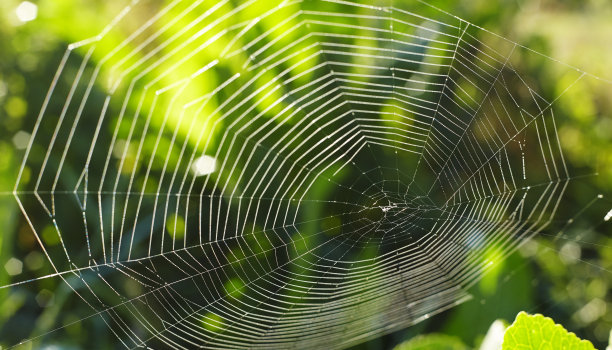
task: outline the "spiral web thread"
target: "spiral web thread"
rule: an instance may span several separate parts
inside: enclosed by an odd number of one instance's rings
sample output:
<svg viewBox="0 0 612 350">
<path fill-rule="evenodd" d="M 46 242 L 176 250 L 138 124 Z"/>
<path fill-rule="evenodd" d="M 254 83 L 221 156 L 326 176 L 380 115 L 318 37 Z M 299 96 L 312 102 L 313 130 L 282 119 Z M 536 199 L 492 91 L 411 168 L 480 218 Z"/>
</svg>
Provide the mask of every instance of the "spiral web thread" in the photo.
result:
<svg viewBox="0 0 612 350">
<path fill-rule="evenodd" d="M 343 348 L 418 322 L 469 299 L 468 289 L 490 268 L 547 225 L 553 217 L 570 179 L 557 135 L 552 101 L 541 97 L 515 68 L 513 58 L 530 50 L 426 4 L 369 6 L 347 1 L 285 1 L 275 6 L 252 0 L 238 3 L 198 1 L 164 3 L 132 2 L 99 36 L 68 46 L 36 123 L 14 194 L 55 274 L 34 279 L 60 278 L 94 313 L 125 348 Z M 585 73 L 568 68 L 577 82 Z"/>
</svg>

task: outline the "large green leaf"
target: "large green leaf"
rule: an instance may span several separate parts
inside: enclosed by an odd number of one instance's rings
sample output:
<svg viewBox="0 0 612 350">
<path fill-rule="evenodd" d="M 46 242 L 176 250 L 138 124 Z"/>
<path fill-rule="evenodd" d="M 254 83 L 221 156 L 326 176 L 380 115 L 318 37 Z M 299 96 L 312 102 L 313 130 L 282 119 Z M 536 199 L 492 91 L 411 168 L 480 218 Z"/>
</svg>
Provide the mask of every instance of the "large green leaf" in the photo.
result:
<svg viewBox="0 0 612 350">
<path fill-rule="evenodd" d="M 507 330 L 504 336 L 502 350 L 596 350 L 590 341 L 579 339 L 574 333 L 569 332 L 560 325 L 554 323 L 552 319 L 539 314 L 531 315 L 521 311 L 517 316 L 514 322 Z"/>
</svg>

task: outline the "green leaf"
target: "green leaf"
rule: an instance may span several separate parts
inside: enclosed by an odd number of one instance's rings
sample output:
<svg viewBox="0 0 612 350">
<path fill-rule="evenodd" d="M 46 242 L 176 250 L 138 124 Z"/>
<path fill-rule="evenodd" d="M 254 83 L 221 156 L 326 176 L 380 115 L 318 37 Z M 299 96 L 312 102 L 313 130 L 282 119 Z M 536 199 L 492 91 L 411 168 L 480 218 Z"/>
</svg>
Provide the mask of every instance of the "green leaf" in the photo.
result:
<svg viewBox="0 0 612 350">
<path fill-rule="evenodd" d="M 590 341 L 579 339 L 574 333 L 569 332 L 560 325 L 554 323 L 552 319 L 539 314 L 531 315 L 521 311 L 517 316 L 514 322 L 507 330 L 504 336 L 502 350 L 596 350 Z"/>
<path fill-rule="evenodd" d="M 410 340 L 397 345 L 393 350 L 428 350 L 432 349 L 441 350 L 468 350 L 467 346 L 463 344 L 459 338 L 442 334 L 430 334 L 418 336 Z"/>
</svg>

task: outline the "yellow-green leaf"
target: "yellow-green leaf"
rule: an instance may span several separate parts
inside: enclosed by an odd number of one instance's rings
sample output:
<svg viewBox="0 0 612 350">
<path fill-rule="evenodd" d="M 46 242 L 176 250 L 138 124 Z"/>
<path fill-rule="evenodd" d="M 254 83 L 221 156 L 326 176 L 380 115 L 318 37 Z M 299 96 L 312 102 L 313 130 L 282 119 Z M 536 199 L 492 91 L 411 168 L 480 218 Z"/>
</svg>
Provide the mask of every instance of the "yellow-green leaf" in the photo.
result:
<svg viewBox="0 0 612 350">
<path fill-rule="evenodd" d="M 515 321 L 507 330 L 504 336 L 502 350 L 596 350 L 590 341 L 579 339 L 574 333 L 569 332 L 560 325 L 555 323 L 552 319 L 539 314 L 531 315 L 521 311 L 517 316 Z"/>
</svg>

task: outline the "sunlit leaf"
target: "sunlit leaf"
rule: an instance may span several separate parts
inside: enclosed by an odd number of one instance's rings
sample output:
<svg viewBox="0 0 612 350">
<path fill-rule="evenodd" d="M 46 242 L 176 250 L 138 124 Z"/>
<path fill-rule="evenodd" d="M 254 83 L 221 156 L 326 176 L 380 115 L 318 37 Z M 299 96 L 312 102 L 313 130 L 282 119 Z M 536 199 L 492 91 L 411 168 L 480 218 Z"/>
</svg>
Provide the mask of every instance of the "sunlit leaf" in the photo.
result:
<svg viewBox="0 0 612 350">
<path fill-rule="evenodd" d="M 552 319 L 539 314 L 531 315 L 521 311 L 514 322 L 508 329 L 505 334 L 502 350 L 520 349 L 523 350 L 554 350 L 561 350 L 565 349 L 580 350 L 593 350 L 595 349 L 591 342 L 578 338 L 574 333 L 569 332 L 560 325 L 555 323 Z"/>
</svg>

